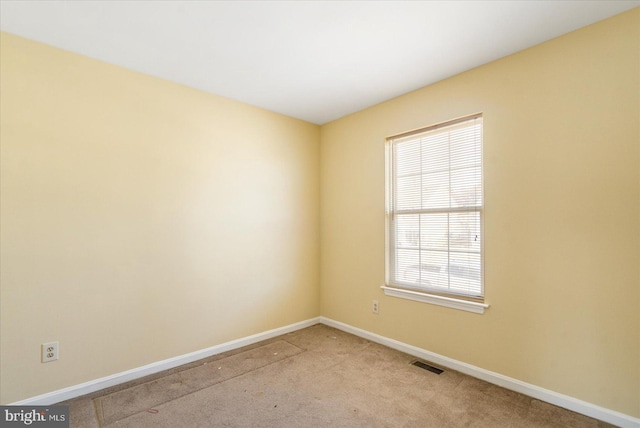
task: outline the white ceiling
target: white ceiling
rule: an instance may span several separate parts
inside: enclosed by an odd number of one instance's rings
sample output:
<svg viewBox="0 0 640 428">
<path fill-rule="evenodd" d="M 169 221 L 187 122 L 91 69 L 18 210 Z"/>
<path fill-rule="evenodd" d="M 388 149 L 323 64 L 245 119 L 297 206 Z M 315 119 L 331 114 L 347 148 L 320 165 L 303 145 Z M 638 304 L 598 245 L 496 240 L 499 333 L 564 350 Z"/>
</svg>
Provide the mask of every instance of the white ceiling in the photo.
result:
<svg viewBox="0 0 640 428">
<path fill-rule="evenodd" d="M 0 28 L 5 31 L 114 64 L 319 124 L 327 122 L 558 36 L 640 5 L 640 0 L 614 1 L 274 1 L 57 1 L 14 1 L 0 0 Z"/>
</svg>

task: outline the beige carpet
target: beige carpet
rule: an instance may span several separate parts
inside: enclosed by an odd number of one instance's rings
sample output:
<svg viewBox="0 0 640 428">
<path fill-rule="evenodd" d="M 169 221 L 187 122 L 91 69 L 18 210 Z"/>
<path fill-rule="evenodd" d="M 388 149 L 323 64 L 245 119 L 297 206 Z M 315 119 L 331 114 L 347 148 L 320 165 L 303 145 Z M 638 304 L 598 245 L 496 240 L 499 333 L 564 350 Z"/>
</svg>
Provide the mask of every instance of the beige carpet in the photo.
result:
<svg viewBox="0 0 640 428">
<path fill-rule="evenodd" d="M 131 382 L 63 403 L 70 406 L 71 427 L 358 427 L 607 427 L 611 425 L 568 411 L 450 370 L 438 375 L 410 364 L 415 358 L 349 334 L 319 324 L 312 327 Z"/>
</svg>

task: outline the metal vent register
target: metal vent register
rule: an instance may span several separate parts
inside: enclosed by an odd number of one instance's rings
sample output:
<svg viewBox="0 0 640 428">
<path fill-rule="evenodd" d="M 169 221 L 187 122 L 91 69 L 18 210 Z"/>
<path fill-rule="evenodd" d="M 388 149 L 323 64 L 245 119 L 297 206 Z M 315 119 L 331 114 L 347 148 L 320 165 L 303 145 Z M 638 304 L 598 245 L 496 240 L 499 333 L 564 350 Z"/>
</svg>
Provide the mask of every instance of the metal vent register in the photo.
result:
<svg viewBox="0 0 640 428">
<path fill-rule="evenodd" d="M 441 369 L 430 365 L 424 362 L 418 360 L 414 360 L 411 364 L 431 372 L 439 375 L 440 374 L 444 372 L 445 371 Z"/>
</svg>

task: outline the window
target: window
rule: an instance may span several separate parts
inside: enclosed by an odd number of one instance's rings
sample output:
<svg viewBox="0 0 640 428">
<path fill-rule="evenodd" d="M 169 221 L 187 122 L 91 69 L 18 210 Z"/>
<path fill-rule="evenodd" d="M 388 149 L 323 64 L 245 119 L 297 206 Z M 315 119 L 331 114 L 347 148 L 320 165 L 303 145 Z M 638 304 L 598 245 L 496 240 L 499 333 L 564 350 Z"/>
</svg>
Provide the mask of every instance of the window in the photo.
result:
<svg viewBox="0 0 640 428">
<path fill-rule="evenodd" d="M 389 138 L 387 142 L 388 187 L 387 196 L 387 282 L 384 288 L 387 294 L 446 305 L 481 313 L 488 305 L 481 303 L 483 298 L 483 214 L 482 115 L 478 114 Z"/>
</svg>

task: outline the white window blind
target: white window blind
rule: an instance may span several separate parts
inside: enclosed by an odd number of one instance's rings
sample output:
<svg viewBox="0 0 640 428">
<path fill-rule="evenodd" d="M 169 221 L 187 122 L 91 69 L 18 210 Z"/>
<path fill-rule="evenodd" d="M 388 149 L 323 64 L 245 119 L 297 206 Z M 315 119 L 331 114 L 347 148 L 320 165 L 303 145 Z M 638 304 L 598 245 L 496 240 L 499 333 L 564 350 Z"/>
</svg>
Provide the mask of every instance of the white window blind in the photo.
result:
<svg viewBox="0 0 640 428">
<path fill-rule="evenodd" d="M 388 139 L 388 236 L 387 285 L 441 294 L 479 298 L 483 296 L 483 273 L 482 212 L 483 208 L 482 129 L 482 115 L 475 115 Z"/>
</svg>

